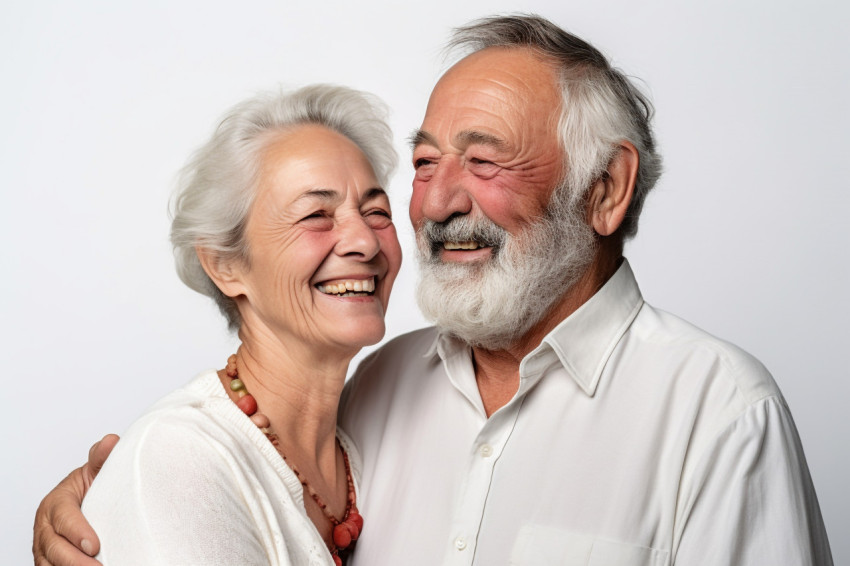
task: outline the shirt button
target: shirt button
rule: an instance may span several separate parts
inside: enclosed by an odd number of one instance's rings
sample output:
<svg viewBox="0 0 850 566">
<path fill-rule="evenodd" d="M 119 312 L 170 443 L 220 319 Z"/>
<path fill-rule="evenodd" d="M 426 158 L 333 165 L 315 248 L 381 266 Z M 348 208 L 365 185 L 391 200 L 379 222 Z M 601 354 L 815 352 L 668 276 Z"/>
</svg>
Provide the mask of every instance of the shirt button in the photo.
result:
<svg viewBox="0 0 850 566">
<path fill-rule="evenodd" d="M 461 551 L 465 549 L 467 545 L 465 538 L 462 536 L 455 538 L 455 546 L 457 550 Z"/>
<path fill-rule="evenodd" d="M 493 452 L 493 448 L 488 444 L 482 444 L 479 449 L 480 456 L 486 458 L 491 456 Z"/>
</svg>

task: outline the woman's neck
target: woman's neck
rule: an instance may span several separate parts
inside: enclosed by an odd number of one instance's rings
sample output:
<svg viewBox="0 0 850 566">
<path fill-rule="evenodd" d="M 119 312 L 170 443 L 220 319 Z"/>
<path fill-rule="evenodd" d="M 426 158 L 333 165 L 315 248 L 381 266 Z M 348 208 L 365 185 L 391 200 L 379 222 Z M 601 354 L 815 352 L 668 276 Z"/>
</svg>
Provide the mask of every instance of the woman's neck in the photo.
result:
<svg viewBox="0 0 850 566">
<path fill-rule="evenodd" d="M 326 347 L 320 348 L 294 340 L 282 340 L 268 334 L 250 332 L 243 328 L 238 335 L 242 343 L 237 352 L 237 365 L 240 378 L 259 406 L 259 411 L 268 417 L 272 428 L 280 440 L 280 448 L 287 458 L 297 463 L 306 470 L 312 468 L 332 485 L 337 481 L 338 462 L 335 441 L 337 410 L 349 363 L 355 352 L 339 352 L 334 356 Z"/>
<path fill-rule="evenodd" d="M 324 515 L 328 512 L 339 519 L 345 515 L 348 501 L 348 476 L 343 454 L 336 446 L 336 424 L 337 408 L 351 355 L 338 354 L 335 359 L 324 347 L 325 353 L 314 352 L 312 346 L 290 340 L 286 344 L 247 332 L 243 328 L 239 333 L 242 343 L 236 354 L 236 372 L 218 371 L 224 388 L 235 402 L 239 399 L 230 388 L 231 379 L 237 375 L 257 403 L 258 411 L 268 418 L 277 449 L 302 482 L 308 481 L 311 489 L 321 496 L 325 510 L 314 497 L 304 497 L 305 510 L 329 548 L 333 548 L 332 522 Z"/>
</svg>

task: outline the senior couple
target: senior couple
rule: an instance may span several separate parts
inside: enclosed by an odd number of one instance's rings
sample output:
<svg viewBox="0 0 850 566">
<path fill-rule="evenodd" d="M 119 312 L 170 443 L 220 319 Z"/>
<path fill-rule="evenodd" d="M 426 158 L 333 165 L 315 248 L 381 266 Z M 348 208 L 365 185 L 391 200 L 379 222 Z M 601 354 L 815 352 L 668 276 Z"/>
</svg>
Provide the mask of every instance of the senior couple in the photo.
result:
<svg viewBox="0 0 850 566">
<path fill-rule="evenodd" d="M 81 504 L 100 541 L 79 514 L 80 499 L 112 443 L 105 443 L 44 500 L 35 521 L 35 564 L 94 564 L 77 546 L 108 564 L 349 564 L 779 565 L 832 564 L 828 541 L 799 439 L 786 403 L 768 372 L 747 353 L 645 303 L 623 252 L 624 241 L 635 235 L 640 210 L 661 169 L 650 126 L 651 104 L 597 49 L 538 16 L 513 16 L 484 19 L 457 30 L 450 44 L 467 55 L 445 73 L 433 90 L 422 126 L 412 137 L 415 174 L 410 205 L 421 272 L 417 302 L 435 326 L 398 337 L 368 357 L 344 387 L 347 364 L 361 347 L 382 339 L 384 312 L 401 259 L 385 188 L 395 159 L 380 105 L 367 95 L 341 88 L 317 86 L 282 95 L 258 97 L 234 108 L 186 168 L 175 202 L 172 235 L 180 277 L 191 287 L 214 298 L 242 343 L 221 371 L 207 371 L 153 407 L 123 435 Z"/>
</svg>

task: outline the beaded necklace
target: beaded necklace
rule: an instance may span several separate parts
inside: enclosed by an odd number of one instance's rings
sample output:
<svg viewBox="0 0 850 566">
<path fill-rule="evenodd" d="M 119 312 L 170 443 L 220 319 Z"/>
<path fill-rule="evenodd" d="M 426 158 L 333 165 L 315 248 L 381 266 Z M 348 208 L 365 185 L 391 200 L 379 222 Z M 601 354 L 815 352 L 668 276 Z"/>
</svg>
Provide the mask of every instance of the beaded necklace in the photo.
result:
<svg viewBox="0 0 850 566">
<path fill-rule="evenodd" d="M 270 421 L 266 416 L 259 412 L 256 400 L 247 390 L 242 380 L 238 378 L 237 359 L 235 354 L 228 358 L 225 373 L 231 379 L 230 388 L 238 397 L 236 404 L 266 436 L 299 480 L 303 487 L 321 510 L 324 516 L 331 522 L 333 529 L 333 542 L 327 546 L 336 566 L 342 566 L 342 559 L 338 553 L 346 550 L 358 539 L 363 526 L 363 519 L 356 506 L 356 497 L 348 455 L 337 439 L 337 444 L 342 452 L 347 482 L 347 502 L 344 514 L 341 520 L 333 515 L 325 502 L 308 481 L 288 459 L 281 448 L 278 436 L 270 428 Z"/>
</svg>

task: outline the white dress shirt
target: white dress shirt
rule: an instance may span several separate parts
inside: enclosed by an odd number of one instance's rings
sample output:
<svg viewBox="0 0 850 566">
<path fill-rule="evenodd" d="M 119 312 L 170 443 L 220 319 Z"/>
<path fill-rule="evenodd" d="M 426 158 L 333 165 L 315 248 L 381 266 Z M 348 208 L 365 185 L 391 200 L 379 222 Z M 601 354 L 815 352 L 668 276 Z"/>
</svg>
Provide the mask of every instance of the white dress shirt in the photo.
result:
<svg viewBox="0 0 850 566">
<path fill-rule="evenodd" d="M 360 507 L 366 523 L 352 564 L 359 566 L 398 565 L 668 565 L 832 565 L 827 538 L 800 442 L 787 406 L 771 376 L 759 362 L 741 350 L 644 303 L 627 261 L 595 296 L 551 332 L 520 364 L 520 388 L 511 401 L 487 419 L 476 383 L 469 347 L 430 328 L 396 338 L 364 361 L 342 397 L 340 424 L 359 448 L 363 469 Z"/>
</svg>

